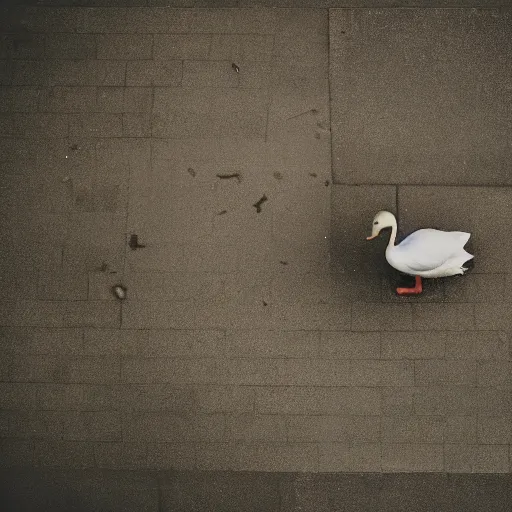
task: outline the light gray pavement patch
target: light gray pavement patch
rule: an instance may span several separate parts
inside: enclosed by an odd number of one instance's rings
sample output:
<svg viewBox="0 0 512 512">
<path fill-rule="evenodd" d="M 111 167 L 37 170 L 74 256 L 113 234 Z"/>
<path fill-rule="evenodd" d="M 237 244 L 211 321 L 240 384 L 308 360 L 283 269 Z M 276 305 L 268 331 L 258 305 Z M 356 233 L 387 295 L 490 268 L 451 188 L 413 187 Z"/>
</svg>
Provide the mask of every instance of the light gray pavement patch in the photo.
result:
<svg viewBox="0 0 512 512">
<path fill-rule="evenodd" d="M 512 132 L 510 96 L 512 69 L 512 12 L 508 9 L 419 9 L 334 9 L 330 11 L 330 49 L 333 140 L 333 169 L 336 182 L 346 184 L 435 184 L 512 185 L 510 163 L 512 152 L 509 140 Z"/>
</svg>

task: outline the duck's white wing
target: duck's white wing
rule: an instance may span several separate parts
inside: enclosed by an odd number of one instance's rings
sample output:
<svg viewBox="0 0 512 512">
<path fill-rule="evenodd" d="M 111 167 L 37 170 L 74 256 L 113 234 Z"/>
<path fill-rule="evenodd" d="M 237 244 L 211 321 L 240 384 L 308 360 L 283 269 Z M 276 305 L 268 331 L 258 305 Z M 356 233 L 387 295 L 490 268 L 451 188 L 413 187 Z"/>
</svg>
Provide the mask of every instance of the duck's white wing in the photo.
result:
<svg viewBox="0 0 512 512">
<path fill-rule="evenodd" d="M 425 271 L 435 269 L 443 265 L 446 261 L 460 253 L 470 237 L 470 233 L 458 232 L 448 232 L 432 229 L 421 229 L 411 234 L 399 244 L 396 248 L 401 258 L 412 271 Z"/>
</svg>

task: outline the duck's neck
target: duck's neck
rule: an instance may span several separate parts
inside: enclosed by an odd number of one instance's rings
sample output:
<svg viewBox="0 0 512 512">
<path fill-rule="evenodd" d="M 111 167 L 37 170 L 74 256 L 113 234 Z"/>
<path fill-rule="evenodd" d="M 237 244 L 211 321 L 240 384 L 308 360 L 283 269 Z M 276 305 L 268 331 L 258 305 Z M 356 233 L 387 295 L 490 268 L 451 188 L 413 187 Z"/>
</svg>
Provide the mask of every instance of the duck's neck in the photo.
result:
<svg viewBox="0 0 512 512">
<path fill-rule="evenodd" d="M 391 229 L 391 233 L 387 248 L 387 251 L 395 246 L 395 244 L 397 233 L 397 225 L 396 221 L 392 224 Z"/>
</svg>

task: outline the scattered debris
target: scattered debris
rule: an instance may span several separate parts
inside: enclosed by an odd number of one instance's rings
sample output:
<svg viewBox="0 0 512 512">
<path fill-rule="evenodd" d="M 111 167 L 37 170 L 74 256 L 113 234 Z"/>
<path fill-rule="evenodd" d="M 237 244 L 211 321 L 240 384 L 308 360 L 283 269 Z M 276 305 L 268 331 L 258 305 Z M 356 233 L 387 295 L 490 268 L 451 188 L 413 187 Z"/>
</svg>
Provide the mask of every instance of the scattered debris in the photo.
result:
<svg viewBox="0 0 512 512">
<path fill-rule="evenodd" d="M 128 244 L 131 249 L 134 250 L 147 247 L 145 246 L 147 245 L 139 244 L 138 239 L 138 235 L 134 234 L 133 233 L 130 237 L 129 243 Z"/>
<path fill-rule="evenodd" d="M 193 177 L 195 177 L 196 176 L 196 172 L 193 168 L 189 167 L 187 170 L 188 173 Z"/>
<path fill-rule="evenodd" d="M 283 265 L 287 265 L 288 263 L 287 261 L 281 260 L 278 262 Z"/>
<path fill-rule="evenodd" d="M 317 114 L 318 112 L 318 110 L 313 108 L 295 115 L 291 117 L 287 118 L 287 120 L 294 119 L 301 116 L 311 113 L 312 114 Z"/>
<path fill-rule="evenodd" d="M 256 212 L 259 213 L 263 210 L 261 210 L 261 205 L 269 199 L 265 196 L 267 195 L 263 195 L 253 206 L 256 208 Z"/>
<path fill-rule="evenodd" d="M 127 295 L 127 288 L 121 285 L 116 285 L 112 287 L 112 291 L 115 297 L 120 300 L 125 300 Z"/>
<path fill-rule="evenodd" d="M 223 215 L 227 213 L 227 210 L 223 210 L 221 211 L 216 215 Z"/>
<path fill-rule="evenodd" d="M 262 304 L 263 302 L 263 306 L 267 306 L 268 305 L 267 302 L 266 303 L 263 299 Z"/>
<path fill-rule="evenodd" d="M 101 266 L 99 267 L 98 271 L 102 272 L 106 272 L 108 270 L 108 266 L 107 262 L 103 261 Z"/>
<path fill-rule="evenodd" d="M 281 173 L 279 172 L 274 172 L 273 175 L 276 179 L 281 180 L 283 177 Z"/>
<path fill-rule="evenodd" d="M 240 69 L 239 66 L 238 66 L 234 63 L 232 63 L 232 67 L 235 72 L 238 73 L 239 73 Z"/>
<path fill-rule="evenodd" d="M 309 173 L 309 176 L 316 178 L 317 176 L 317 174 L 315 173 Z"/>
<path fill-rule="evenodd" d="M 68 176 L 67 176 L 63 178 L 62 181 L 64 183 L 66 183 L 70 181 L 70 177 Z"/>
<path fill-rule="evenodd" d="M 216 174 L 216 176 L 220 179 L 237 179 L 237 180 L 240 184 L 241 180 L 241 175 L 238 173 L 234 173 L 230 174 Z"/>
<path fill-rule="evenodd" d="M 327 188 L 330 184 L 330 181 L 328 180 L 327 179 L 324 183 L 324 184 Z"/>
<path fill-rule="evenodd" d="M 80 149 L 80 147 L 76 144 L 72 144 L 70 147 L 70 148 L 72 151 L 76 151 Z"/>
</svg>

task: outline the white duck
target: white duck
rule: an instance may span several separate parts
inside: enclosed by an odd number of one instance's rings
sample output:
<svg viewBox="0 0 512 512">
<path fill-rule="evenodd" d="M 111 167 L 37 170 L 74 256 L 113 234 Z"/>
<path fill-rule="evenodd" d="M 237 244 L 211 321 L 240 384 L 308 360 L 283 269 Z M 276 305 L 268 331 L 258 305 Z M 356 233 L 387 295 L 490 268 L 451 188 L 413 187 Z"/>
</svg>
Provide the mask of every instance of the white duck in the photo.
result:
<svg viewBox="0 0 512 512">
<path fill-rule="evenodd" d="M 379 211 L 373 219 L 372 235 L 366 239 L 371 240 L 378 236 L 382 229 L 391 227 L 391 236 L 385 253 L 386 259 L 391 266 L 403 273 L 415 276 L 416 280 L 414 288 L 397 288 L 397 294 L 402 295 L 419 294 L 423 291 L 421 278 L 437 278 L 463 274 L 468 269 L 462 265 L 474 257 L 463 248 L 470 238 L 470 233 L 454 231 L 449 232 L 433 229 L 421 229 L 414 232 L 404 239 L 399 245 L 395 245 L 397 230 L 397 222 L 395 216 L 387 211 Z"/>
</svg>

